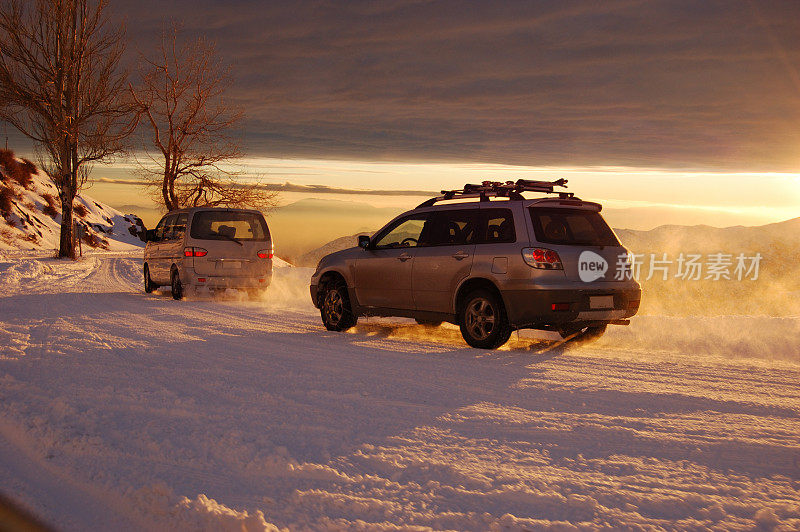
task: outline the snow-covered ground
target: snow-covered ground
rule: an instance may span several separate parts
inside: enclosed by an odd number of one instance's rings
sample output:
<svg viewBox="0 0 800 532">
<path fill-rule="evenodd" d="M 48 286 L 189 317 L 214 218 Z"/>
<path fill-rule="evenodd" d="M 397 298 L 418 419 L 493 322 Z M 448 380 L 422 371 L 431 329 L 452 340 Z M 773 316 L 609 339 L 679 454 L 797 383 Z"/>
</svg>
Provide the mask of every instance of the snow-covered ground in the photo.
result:
<svg viewBox="0 0 800 532">
<path fill-rule="evenodd" d="M 307 294 L 308 269 L 277 267 L 274 283 L 264 301 L 245 301 L 232 292 L 223 300 L 174 301 L 165 293 L 145 295 L 141 289 L 140 259 L 120 253 L 94 254 L 75 263 L 18 253 L 0 254 L 0 490 L 60 530 L 175 530 L 348 529 L 561 530 L 630 529 L 799 530 L 800 514 L 800 318 L 641 316 L 629 328 L 617 327 L 596 344 L 560 351 L 536 339 L 515 337 L 505 349 L 491 353 L 465 347 L 455 327 L 424 328 L 402 320 L 365 320 L 349 335 L 325 332 Z"/>
</svg>

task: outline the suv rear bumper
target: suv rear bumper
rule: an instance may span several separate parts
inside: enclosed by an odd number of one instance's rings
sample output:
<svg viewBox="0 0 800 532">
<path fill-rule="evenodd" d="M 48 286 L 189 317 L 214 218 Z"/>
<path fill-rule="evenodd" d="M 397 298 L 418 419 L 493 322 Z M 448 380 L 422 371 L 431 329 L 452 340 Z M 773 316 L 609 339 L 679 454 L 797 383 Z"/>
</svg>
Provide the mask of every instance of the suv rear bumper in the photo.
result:
<svg viewBox="0 0 800 532">
<path fill-rule="evenodd" d="M 608 322 L 619 319 L 629 318 L 638 312 L 641 296 L 641 288 L 627 288 L 625 289 L 548 289 L 506 290 L 502 292 L 510 323 L 516 328 L 540 328 L 552 325 L 556 326 L 574 322 Z M 613 296 L 613 308 L 592 309 L 590 303 L 590 296 Z M 568 310 L 554 310 L 555 304 L 568 304 Z"/>
</svg>

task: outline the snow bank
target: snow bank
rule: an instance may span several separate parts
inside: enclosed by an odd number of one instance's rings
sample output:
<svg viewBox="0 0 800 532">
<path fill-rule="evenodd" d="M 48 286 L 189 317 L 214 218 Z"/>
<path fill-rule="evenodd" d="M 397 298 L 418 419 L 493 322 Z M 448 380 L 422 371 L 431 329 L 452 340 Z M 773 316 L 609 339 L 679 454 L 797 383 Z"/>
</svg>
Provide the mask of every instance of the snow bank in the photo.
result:
<svg viewBox="0 0 800 532">
<path fill-rule="evenodd" d="M 157 528 L 176 530 L 184 530 L 216 532 L 285 532 L 289 529 L 281 529 L 265 520 L 263 512 L 257 510 L 251 514 L 247 511 L 232 509 L 200 493 L 196 498 L 176 497 L 170 488 L 162 482 L 151 487 L 137 490 L 129 496 L 129 499 L 142 514 L 147 516 Z"/>
<path fill-rule="evenodd" d="M 144 294 L 140 286 L 141 259 L 106 253 L 71 262 L 8 254 L 0 256 L 0 283 L 5 272 L 15 279 L 0 289 L 0 475 L 3 491 L 61 530 L 547 530 L 800 530 L 800 367 L 782 362 L 718 356 L 719 347 L 741 354 L 721 334 L 702 345 L 679 333 L 692 322 L 646 319 L 627 328 L 615 328 L 602 342 L 563 352 L 547 352 L 537 340 L 523 338 L 503 351 L 487 352 L 466 347 L 454 327 L 421 327 L 404 320 L 364 320 L 351 335 L 325 331 L 306 291 L 310 270 L 275 267 L 275 281 L 263 301 L 206 298 L 175 302 L 166 294 Z M 759 324 L 773 343 L 796 334 L 796 321 L 724 321 L 718 325 L 731 332 Z"/>
</svg>

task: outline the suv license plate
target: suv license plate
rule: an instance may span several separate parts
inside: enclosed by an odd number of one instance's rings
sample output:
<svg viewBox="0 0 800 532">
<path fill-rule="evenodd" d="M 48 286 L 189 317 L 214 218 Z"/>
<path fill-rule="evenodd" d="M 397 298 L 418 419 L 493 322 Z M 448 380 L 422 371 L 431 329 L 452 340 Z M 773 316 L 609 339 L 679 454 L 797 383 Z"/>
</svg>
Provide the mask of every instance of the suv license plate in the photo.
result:
<svg viewBox="0 0 800 532">
<path fill-rule="evenodd" d="M 590 309 L 614 309 L 614 296 L 590 296 Z"/>
<path fill-rule="evenodd" d="M 242 263 L 238 261 L 223 261 L 222 264 L 224 269 L 241 269 L 242 265 Z"/>
</svg>

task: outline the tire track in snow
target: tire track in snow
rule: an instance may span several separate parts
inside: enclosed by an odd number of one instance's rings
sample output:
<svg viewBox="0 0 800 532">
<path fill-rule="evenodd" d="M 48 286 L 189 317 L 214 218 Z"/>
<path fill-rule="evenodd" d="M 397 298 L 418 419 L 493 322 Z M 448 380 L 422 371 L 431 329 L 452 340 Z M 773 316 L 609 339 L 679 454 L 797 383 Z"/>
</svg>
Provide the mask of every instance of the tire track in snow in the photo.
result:
<svg viewBox="0 0 800 532">
<path fill-rule="evenodd" d="M 324 332 L 315 309 L 300 305 L 289 310 L 268 300 L 253 302 L 203 299 L 175 302 L 166 295 L 145 295 L 139 285 L 139 259 L 104 255 L 30 282 L 31 290 L 0 301 L 1 319 L 8 330 L 31 330 L 43 323 L 52 324 L 47 337 L 36 337 L 36 356 L 0 362 L 2 411 L 8 413 L 4 434 L 24 436 L 13 444 L 0 442 L 0 468 L 19 453 L 18 446 L 53 449 L 58 471 L 74 483 L 38 485 L 46 499 L 73 490 L 77 508 L 85 497 L 91 517 L 68 505 L 55 507 L 54 515 L 72 517 L 76 523 L 113 523 L 124 511 L 162 516 L 168 527 L 191 528 L 172 514 L 178 497 L 205 494 L 224 505 L 264 511 L 270 521 L 295 529 L 407 526 L 475 530 L 585 526 L 589 528 L 748 529 L 770 521 L 772 515 L 788 528 L 800 528 L 797 479 L 791 463 L 799 445 L 797 369 L 703 361 L 650 359 L 646 353 L 625 358 L 588 345 L 556 356 L 532 354 L 526 347 L 489 353 L 467 348 L 448 330 L 441 335 L 416 326 L 369 320 L 351 335 Z M 25 478 L 45 474 L 35 456 L 9 472 L 16 487 L 37 486 Z M 108 511 L 101 493 L 83 489 L 88 486 L 114 494 Z M 70 280 L 69 295 L 46 278 Z M 23 429 L 28 418 L 36 419 L 35 428 Z"/>
<path fill-rule="evenodd" d="M 0 468 L 6 479 L 14 479 L 18 491 L 25 493 L 28 506 L 34 500 L 42 518 L 61 529 L 85 530 L 149 528 L 153 524 L 135 514 L 121 498 L 99 486 L 78 481 L 73 471 L 60 469 L 38 453 L 36 443 L 25 438 L 23 428 L 10 426 L 7 422 L 0 420 Z"/>
</svg>

